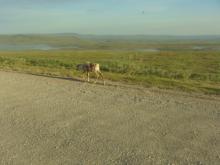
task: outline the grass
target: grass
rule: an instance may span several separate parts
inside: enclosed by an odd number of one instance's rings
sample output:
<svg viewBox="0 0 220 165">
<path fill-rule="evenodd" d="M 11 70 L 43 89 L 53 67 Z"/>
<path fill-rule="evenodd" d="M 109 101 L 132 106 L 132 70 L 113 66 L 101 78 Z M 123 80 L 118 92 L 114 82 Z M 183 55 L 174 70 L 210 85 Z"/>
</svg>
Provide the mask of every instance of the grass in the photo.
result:
<svg viewBox="0 0 220 165">
<path fill-rule="evenodd" d="M 75 70 L 77 64 L 86 62 L 87 61 L 100 63 L 106 79 L 114 81 L 120 81 L 132 84 L 137 84 L 147 86 L 155 86 L 160 88 L 177 89 L 187 91 L 192 91 L 201 92 L 209 94 L 220 94 L 220 53 L 215 51 L 172 51 L 150 52 L 126 51 L 100 50 L 87 50 L 79 51 L 73 50 L 59 51 L 34 51 L 12 52 L 0 52 L 0 68 L 4 70 L 13 70 L 38 74 L 53 75 L 67 77 L 77 77 L 82 75 Z"/>
</svg>

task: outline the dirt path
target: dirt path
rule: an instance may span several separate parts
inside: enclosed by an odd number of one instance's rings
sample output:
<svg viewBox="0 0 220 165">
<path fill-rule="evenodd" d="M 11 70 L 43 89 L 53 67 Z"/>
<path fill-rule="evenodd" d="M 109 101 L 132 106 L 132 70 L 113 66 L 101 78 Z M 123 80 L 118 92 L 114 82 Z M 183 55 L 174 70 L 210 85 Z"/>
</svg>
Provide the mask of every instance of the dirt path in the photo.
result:
<svg viewBox="0 0 220 165">
<path fill-rule="evenodd" d="M 131 88 L 120 86 L 105 86 L 85 83 L 74 81 L 0 71 L 0 165 L 37 165 L 86 164 L 90 165 L 117 164 L 173 164 L 209 164 L 216 165 L 220 163 L 220 97 L 196 96 L 190 96 L 184 93 L 156 91 L 142 88 Z"/>
</svg>

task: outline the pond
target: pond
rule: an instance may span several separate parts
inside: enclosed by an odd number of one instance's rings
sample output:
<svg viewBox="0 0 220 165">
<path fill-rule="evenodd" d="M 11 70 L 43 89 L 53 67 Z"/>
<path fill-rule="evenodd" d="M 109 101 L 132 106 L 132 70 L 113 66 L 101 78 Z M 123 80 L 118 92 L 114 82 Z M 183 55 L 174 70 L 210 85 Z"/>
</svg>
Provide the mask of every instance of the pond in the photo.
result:
<svg viewBox="0 0 220 165">
<path fill-rule="evenodd" d="M 146 52 L 159 52 L 160 50 L 156 48 L 139 48 L 141 49 L 137 49 L 137 51 Z"/>
<path fill-rule="evenodd" d="M 77 46 L 53 46 L 45 44 L 1 44 L 0 42 L 0 51 L 15 51 L 32 50 L 42 50 L 46 51 L 49 50 L 53 50 L 70 49 L 81 49 Z"/>
<path fill-rule="evenodd" d="M 58 49 L 55 47 L 53 47 L 49 45 L 43 44 L 0 44 L 0 51 L 15 51 L 30 50 L 47 50 Z"/>
</svg>

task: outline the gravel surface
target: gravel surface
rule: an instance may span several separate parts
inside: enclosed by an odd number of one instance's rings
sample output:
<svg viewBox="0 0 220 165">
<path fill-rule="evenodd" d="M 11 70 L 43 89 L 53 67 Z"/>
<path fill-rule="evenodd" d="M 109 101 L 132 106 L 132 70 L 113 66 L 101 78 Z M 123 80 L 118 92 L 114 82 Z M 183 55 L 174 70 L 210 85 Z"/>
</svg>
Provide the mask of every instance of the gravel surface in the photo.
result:
<svg viewBox="0 0 220 165">
<path fill-rule="evenodd" d="M 129 86 L 107 82 L 106 86 L 67 79 L 55 78 L 0 71 L 0 165 L 72 165 L 77 164 L 96 165 L 117 164 L 121 165 L 158 164 L 206 164 L 215 165 L 220 164 L 220 97 L 161 90 L 157 89 L 144 88 L 136 86 Z"/>
</svg>

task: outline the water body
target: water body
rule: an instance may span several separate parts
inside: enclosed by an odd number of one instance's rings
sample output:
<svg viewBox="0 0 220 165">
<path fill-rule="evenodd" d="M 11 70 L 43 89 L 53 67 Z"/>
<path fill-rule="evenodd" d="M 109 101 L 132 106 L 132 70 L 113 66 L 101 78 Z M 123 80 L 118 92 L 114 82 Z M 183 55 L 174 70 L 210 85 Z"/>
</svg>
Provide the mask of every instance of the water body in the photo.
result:
<svg viewBox="0 0 220 165">
<path fill-rule="evenodd" d="M 137 51 L 146 52 L 159 52 L 160 50 L 156 48 L 144 48 L 142 49 L 137 49 Z"/>
<path fill-rule="evenodd" d="M 220 49 L 220 47 L 216 47 L 202 46 L 195 46 L 191 48 L 194 50 L 201 50 L 199 51 L 204 50 L 208 50 L 219 51 Z"/>
<path fill-rule="evenodd" d="M 41 50 L 43 51 L 54 50 L 71 49 L 78 49 L 76 50 L 82 49 L 78 46 L 62 46 L 64 47 L 60 46 L 52 46 L 45 44 L 1 44 L 0 42 L 0 51 L 17 51 L 34 50 Z"/>
<path fill-rule="evenodd" d="M 191 48 L 194 50 L 202 50 L 206 49 L 206 47 L 200 46 L 195 46 Z"/>
<path fill-rule="evenodd" d="M 0 44 L 0 51 L 16 51 L 31 50 L 47 50 L 58 49 L 55 47 L 53 47 L 49 45 L 43 44 Z"/>
<path fill-rule="evenodd" d="M 40 50 L 44 51 L 53 50 L 72 49 L 76 50 L 83 49 L 83 47 L 75 46 L 63 46 L 65 47 L 59 46 L 53 46 L 45 44 L 1 44 L 0 42 L 0 51 L 17 51 L 34 50 Z M 164 49 L 154 48 L 140 48 L 138 49 L 134 49 L 132 50 L 143 52 L 159 52 L 165 50 L 173 50 L 177 51 L 181 49 L 173 48 Z M 211 48 L 203 46 L 194 46 L 190 48 L 186 48 L 189 50 L 199 51 L 206 50 L 212 50 L 219 51 L 220 49 L 220 47 L 211 47 Z"/>
</svg>

